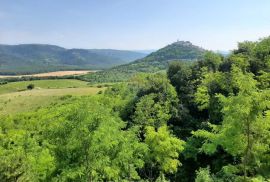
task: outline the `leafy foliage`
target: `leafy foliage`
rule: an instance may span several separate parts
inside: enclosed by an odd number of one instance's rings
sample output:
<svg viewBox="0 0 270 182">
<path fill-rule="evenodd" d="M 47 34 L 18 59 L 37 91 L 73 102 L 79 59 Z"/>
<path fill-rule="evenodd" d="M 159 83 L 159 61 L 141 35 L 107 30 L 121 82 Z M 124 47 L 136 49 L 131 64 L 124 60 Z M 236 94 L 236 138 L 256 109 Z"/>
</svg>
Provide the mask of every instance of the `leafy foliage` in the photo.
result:
<svg viewBox="0 0 270 182">
<path fill-rule="evenodd" d="M 145 142 L 149 147 L 150 152 L 149 155 L 146 160 L 149 161 L 151 167 L 156 167 L 158 166 L 160 172 L 163 173 L 174 173 L 177 171 L 177 167 L 181 165 L 180 161 L 178 160 L 179 154 L 184 148 L 184 142 L 171 135 L 167 128 L 166 124 L 165 126 L 160 127 L 157 131 L 152 127 L 147 127 L 146 130 L 146 135 Z"/>
<path fill-rule="evenodd" d="M 211 176 L 210 177 L 210 173 L 209 168 L 200 168 L 200 170 L 196 172 L 197 176 L 196 177 L 195 182 L 213 182 L 213 180 Z"/>
<path fill-rule="evenodd" d="M 177 90 L 178 96 L 182 102 L 179 111 L 180 117 L 173 120 L 174 132 L 179 136 L 187 139 L 183 157 L 181 161 L 183 165 L 178 174 L 180 180 L 185 181 L 195 180 L 194 178 L 188 178 L 187 174 L 194 174 L 200 168 L 211 167 L 208 171 L 204 169 L 199 170 L 196 180 L 200 179 L 207 181 L 203 176 L 212 176 L 210 180 L 219 181 L 266 181 L 270 178 L 269 151 L 269 114 L 269 79 L 268 75 L 269 71 L 268 63 L 269 51 L 269 37 L 256 42 L 244 42 L 239 44 L 239 48 L 226 58 L 220 56 L 210 52 L 206 53 L 204 58 L 193 65 L 187 66 L 176 62 L 171 64 L 168 70 L 168 77 Z M 183 133 L 185 127 L 189 131 L 193 131 L 191 137 L 189 132 Z M 192 162 L 195 165 L 189 166 Z M 209 173 L 210 169 L 213 174 Z"/>
</svg>

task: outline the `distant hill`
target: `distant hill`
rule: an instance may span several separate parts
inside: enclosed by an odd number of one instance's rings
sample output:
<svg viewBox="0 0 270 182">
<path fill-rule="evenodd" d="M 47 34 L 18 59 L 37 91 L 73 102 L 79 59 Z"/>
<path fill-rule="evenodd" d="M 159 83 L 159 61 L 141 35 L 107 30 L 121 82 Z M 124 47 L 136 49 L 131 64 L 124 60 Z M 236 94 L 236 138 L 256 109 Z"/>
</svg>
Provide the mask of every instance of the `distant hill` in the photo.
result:
<svg viewBox="0 0 270 182">
<path fill-rule="evenodd" d="M 33 44 L 24 44 L 20 45 L 0 45 L 0 74 L 26 74 L 42 72 L 54 71 L 63 70 L 86 69 L 106 69 L 117 65 L 124 64 L 128 63 L 135 60 L 146 56 L 147 54 L 132 51 L 128 51 L 107 49 L 67 49 L 57 46 L 53 45 Z"/>
<path fill-rule="evenodd" d="M 196 60 L 204 55 L 205 50 L 199 47 L 194 45 L 188 41 L 178 41 L 167 46 L 152 53 L 144 58 L 135 61 L 124 65 L 117 66 L 113 68 L 92 74 L 88 74 L 80 77 L 81 79 L 94 82 L 108 82 L 123 81 L 129 78 L 133 75 L 140 72 L 154 72 L 166 69 L 168 67 L 168 63 L 173 60 L 192 61 Z"/>
<path fill-rule="evenodd" d="M 147 50 L 133 50 L 136 52 L 145 53 L 143 54 L 148 54 L 152 53 L 156 51 L 155 49 L 149 49 Z"/>
</svg>

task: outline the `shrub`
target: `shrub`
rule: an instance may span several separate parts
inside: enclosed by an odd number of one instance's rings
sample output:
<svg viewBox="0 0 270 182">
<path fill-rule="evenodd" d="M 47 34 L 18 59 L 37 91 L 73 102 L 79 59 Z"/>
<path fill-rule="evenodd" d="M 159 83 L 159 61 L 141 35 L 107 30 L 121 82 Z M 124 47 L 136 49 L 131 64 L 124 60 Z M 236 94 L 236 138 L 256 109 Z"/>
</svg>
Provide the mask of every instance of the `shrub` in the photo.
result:
<svg viewBox="0 0 270 182">
<path fill-rule="evenodd" d="M 29 84 L 27 87 L 28 90 L 30 90 L 34 89 L 35 85 L 34 87 L 34 84 Z"/>
</svg>

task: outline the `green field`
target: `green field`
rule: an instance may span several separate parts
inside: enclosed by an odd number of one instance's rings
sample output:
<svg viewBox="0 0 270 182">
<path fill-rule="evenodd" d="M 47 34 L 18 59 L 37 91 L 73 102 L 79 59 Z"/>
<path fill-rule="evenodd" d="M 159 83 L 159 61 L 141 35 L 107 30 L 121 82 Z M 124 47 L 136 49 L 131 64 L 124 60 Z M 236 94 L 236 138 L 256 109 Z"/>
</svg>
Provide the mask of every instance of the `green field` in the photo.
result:
<svg viewBox="0 0 270 182">
<path fill-rule="evenodd" d="M 4 85 L 0 85 L 0 94 L 15 92 L 28 90 L 27 89 L 27 86 L 30 84 L 34 84 L 36 89 L 50 89 L 55 88 L 53 89 L 62 88 L 77 88 L 88 87 L 88 82 L 80 81 L 81 80 L 63 79 L 60 79 L 56 80 L 38 80 L 30 81 L 12 82 Z"/>
<path fill-rule="evenodd" d="M 95 94 L 100 91 L 105 89 L 103 88 L 98 88 L 94 86 L 90 87 L 87 82 L 77 80 L 63 79 L 61 80 L 40 80 L 32 81 L 14 82 L 3 85 L 0 86 L 0 114 L 11 114 L 23 112 L 28 111 L 32 111 L 40 107 L 47 106 L 50 104 L 57 103 L 61 102 L 65 97 L 91 95 Z M 27 85 L 34 84 L 35 88 L 32 90 L 27 90 Z"/>
</svg>

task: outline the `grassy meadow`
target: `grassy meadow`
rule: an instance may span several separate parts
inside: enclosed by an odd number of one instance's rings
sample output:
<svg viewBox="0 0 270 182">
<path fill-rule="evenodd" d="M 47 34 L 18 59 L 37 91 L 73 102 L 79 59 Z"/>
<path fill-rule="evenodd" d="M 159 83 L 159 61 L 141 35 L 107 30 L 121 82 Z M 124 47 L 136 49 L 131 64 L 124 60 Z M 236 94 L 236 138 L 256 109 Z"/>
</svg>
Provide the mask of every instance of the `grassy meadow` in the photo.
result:
<svg viewBox="0 0 270 182">
<path fill-rule="evenodd" d="M 86 82 L 78 80 L 64 79 L 60 79 L 58 80 L 39 80 L 31 81 L 13 82 L 0 86 L 0 114 L 12 114 L 24 112 L 28 111 L 32 111 L 41 107 L 50 105 L 50 104 L 62 102 L 65 98 L 73 96 L 77 96 L 92 95 L 97 93 L 105 89 L 104 87 L 100 88 L 97 86 L 91 86 Z M 34 85 L 34 89 L 28 91 L 27 87 L 30 83 Z"/>
</svg>

